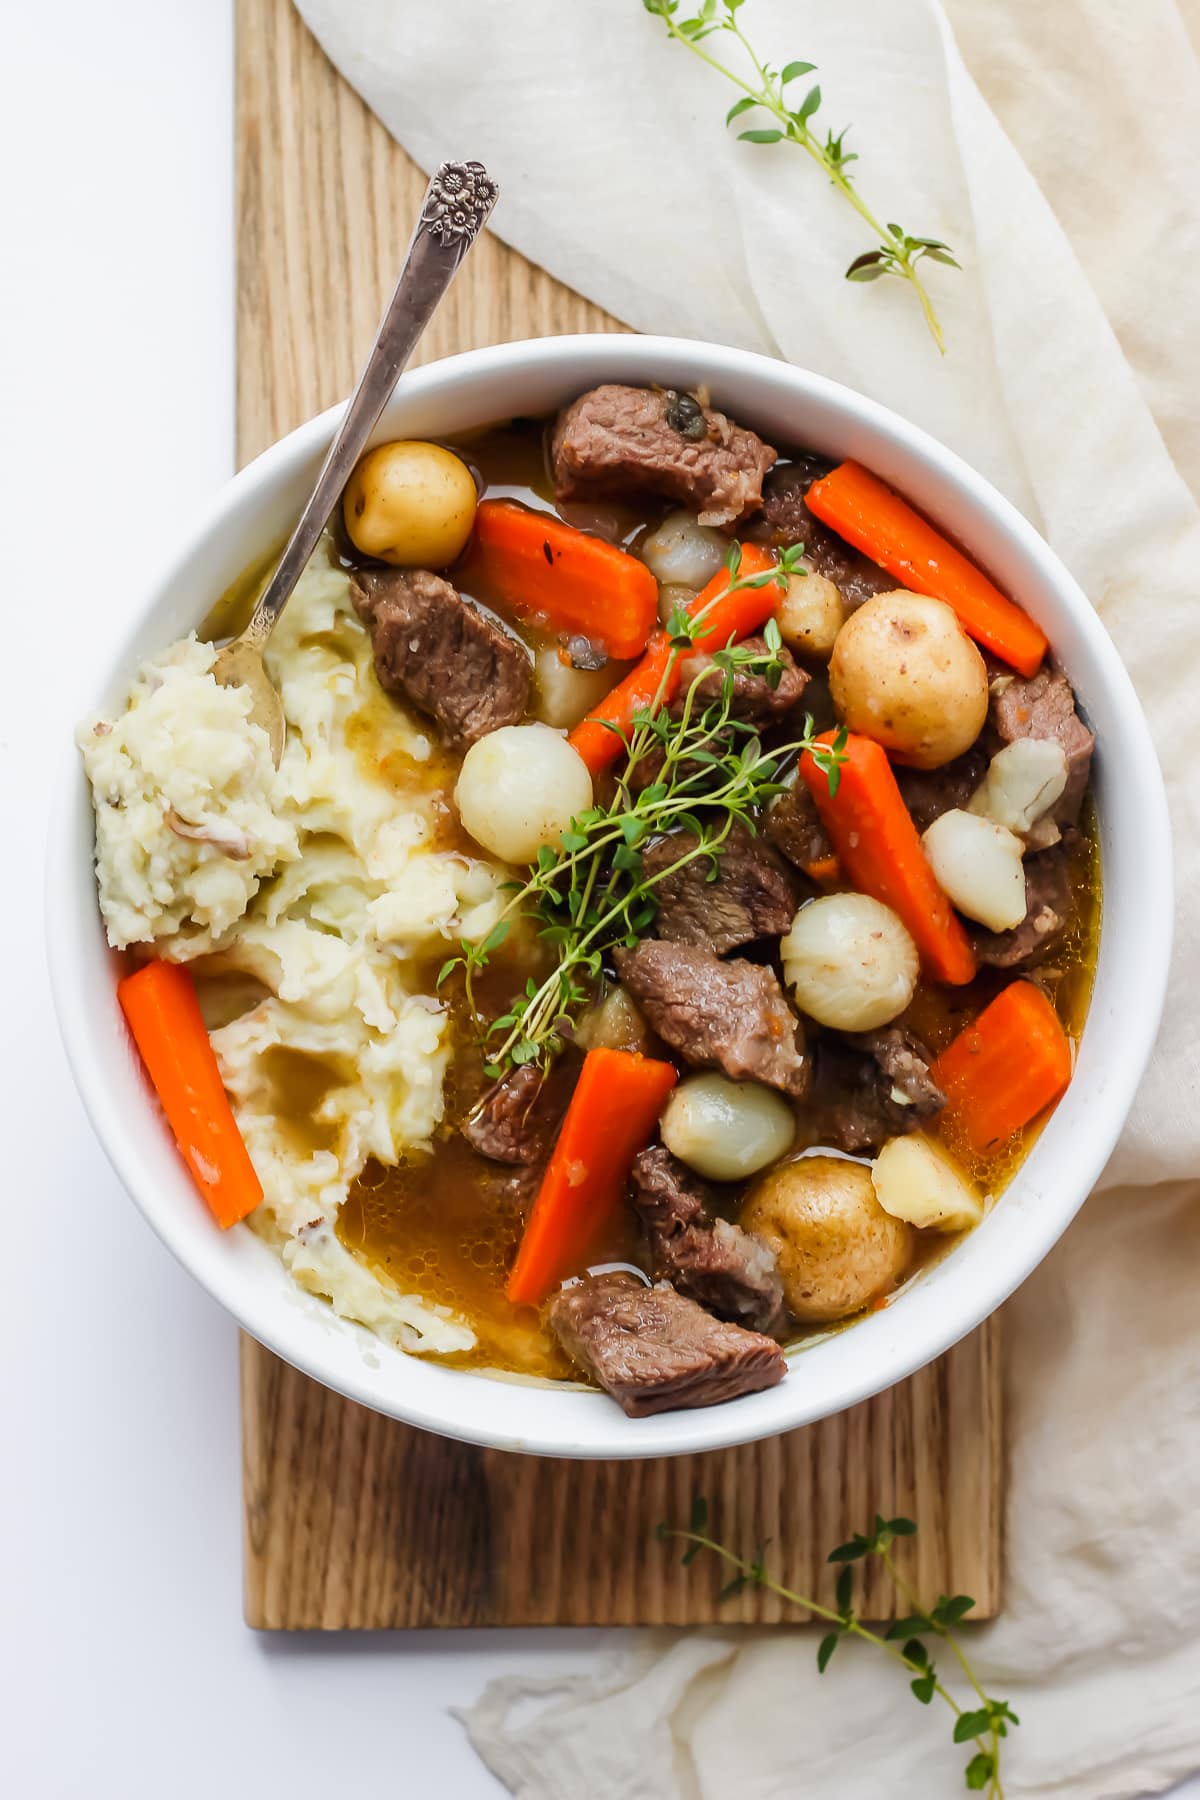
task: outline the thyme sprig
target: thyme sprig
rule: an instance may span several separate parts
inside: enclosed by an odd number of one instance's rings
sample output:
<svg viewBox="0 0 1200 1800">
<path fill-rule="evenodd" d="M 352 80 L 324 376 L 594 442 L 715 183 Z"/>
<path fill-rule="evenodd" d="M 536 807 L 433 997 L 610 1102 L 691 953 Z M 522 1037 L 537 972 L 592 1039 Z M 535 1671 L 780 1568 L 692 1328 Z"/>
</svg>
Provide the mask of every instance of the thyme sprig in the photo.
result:
<svg viewBox="0 0 1200 1800">
<path fill-rule="evenodd" d="M 467 1001 L 488 1046 L 486 1071 L 492 1079 L 529 1062 L 545 1066 L 573 1035 L 575 1019 L 603 981 L 605 958 L 620 945 L 634 946 L 655 919 L 657 883 L 693 861 L 706 860 L 708 880 L 716 879 L 722 847 L 737 823 L 755 832 L 755 811 L 784 789 L 781 778 L 795 758 L 808 750 L 836 792 L 845 734 L 829 745 L 817 743 L 809 715 L 797 740 L 766 751 L 756 730 L 732 716 L 738 674 L 758 675 L 774 688 L 784 674 L 779 629 L 773 618 L 765 622 L 762 651 L 738 643 L 716 650 L 690 681 L 676 718 L 664 706 L 678 661 L 696 648 L 711 609 L 735 592 L 775 583 L 785 590 L 790 577 L 803 571 L 803 545 L 788 547 L 769 570 L 742 575 L 740 547 L 734 543 L 725 562 L 729 578 L 721 596 L 693 616 L 678 608 L 669 620 L 670 656 L 651 702 L 634 713 L 628 733 L 613 725 L 626 755 L 611 799 L 572 818 L 557 847 L 543 846 L 527 880 L 514 888 L 497 921 L 480 942 L 464 941 L 438 974 L 439 987 L 457 967 L 463 969 Z M 473 979 L 506 940 L 517 919 L 528 919 L 556 954 L 554 966 L 541 982 L 531 976 L 505 1013 L 488 1022 L 480 1018 Z M 697 841 L 668 868 L 649 876 L 643 868 L 643 851 L 650 841 L 670 831 L 690 831 Z M 719 696 L 708 701 L 702 692 L 714 667 L 722 674 Z"/>
<path fill-rule="evenodd" d="M 687 1528 L 659 1525 L 658 1538 L 685 1544 L 682 1561 L 686 1566 L 706 1551 L 734 1569 L 733 1577 L 718 1591 L 721 1602 L 752 1586 L 760 1587 L 832 1626 L 819 1642 L 816 1656 L 818 1671 L 824 1674 L 842 1637 L 854 1638 L 874 1646 L 906 1671 L 913 1696 L 926 1706 L 939 1697 L 954 1715 L 952 1737 L 954 1744 L 974 1744 L 975 1749 L 963 1772 L 967 1790 L 985 1792 L 989 1800 L 1005 1800 L 1000 1768 L 1002 1741 L 1019 1721 L 1007 1702 L 986 1694 L 955 1631 L 976 1603 L 969 1595 L 941 1596 L 929 1610 L 922 1607 L 891 1553 L 895 1541 L 916 1534 L 914 1521 L 901 1517 L 886 1520 L 877 1514 L 869 1534 L 858 1534 L 829 1553 L 828 1562 L 841 1565 L 833 1609 L 784 1586 L 771 1576 L 765 1562 L 765 1547 L 750 1559 L 733 1551 L 708 1534 L 708 1502 L 700 1496 L 693 1503 Z M 855 1609 L 853 1563 L 873 1556 L 880 1561 L 910 1612 L 880 1633 L 863 1624 Z M 925 1639 L 938 1638 L 951 1653 L 977 1704 L 964 1707 L 943 1682 Z"/>
<path fill-rule="evenodd" d="M 909 282 L 917 297 L 927 326 L 940 353 L 946 353 L 942 327 L 916 265 L 924 259 L 957 268 L 961 266 L 943 241 L 907 233 L 897 222 L 882 223 L 860 195 L 847 166 L 859 157 L 844 146 L 849 126 L 836 133 L 827 128 L 823 138 L 811 123 L 823 103 L 819 83 L 811 86 L 798 106 L 791 105 L 785 92 L 791 83 L 816 71 L 815 63 L 793 60 L 778 70 L 758 57 L 737 19 L 745 0 L 703 0 L 696 14 L 683 15 L 681 0 L 642 0 L 645 10 L 662 19 L 671 37 L 743 92 L 726 113 L 727 126 L 756 109 L 770 116 L 776 123 L 740 130 L 739 139 L 758 144 L 791 142 L 818 164 L 878 240 L 875 246 L 855 257 L 844 272 L 847 280 L 865 283 L 890 275 Z M 721 32 L 733 37 L 751 68 L 747 78 L 702 47 L 705 40 Z"/>
</svg>

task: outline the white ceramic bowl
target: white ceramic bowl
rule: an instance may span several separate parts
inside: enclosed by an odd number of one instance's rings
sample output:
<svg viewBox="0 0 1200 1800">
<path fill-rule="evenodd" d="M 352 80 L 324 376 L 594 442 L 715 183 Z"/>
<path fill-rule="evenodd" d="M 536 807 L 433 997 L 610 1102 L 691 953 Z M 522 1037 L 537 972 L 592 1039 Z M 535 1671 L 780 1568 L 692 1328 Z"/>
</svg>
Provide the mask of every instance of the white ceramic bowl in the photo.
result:
<svg viewBox="0 0 1200 1800">
<path fill-rule="evenodd" d="M 66 774 L 51 833 L 46 911 L 54 991 L 70 1063 L 98 1137 L 122 1182 L 166 1245 L 248 1332 L 312 1377 L 371 1407 L 416 1425 L 480 1444 L 575 1457 L 633 1457 L 713 1449 L 795 1428 L 850 1406 L 910 1374 L 978 1325 L 1042 1260 L 1080 1207 L 1114 1146 L 1153 1044 L 1164 994 L 1172 929 L 1169 826 L 1161 778 L 1145 720 L 1127 675 L 1091 606 L 1064 567 L 1023 517 L 956 456 L 885 408 L 813 374 L 753 354 L 681 340 L 626 336 L 583 336 L 512 344 L 451 358 L 403 377 L 376 438 L 440 436 L 517 414 L 542 414 L 600 381 L 709 386 L 716 404 L 769 439 L 859 459 L 896 486 L 957 539 L 1042 624 L 1099 739 L 1094 771 L 1104 871 L 1104 913 L 1094 996 L 1070 1089 L 1009 1189 L 975 1233 L 880 1312 L 795 1354 L 786 1380 L 772 1390 L 722 1406 L 632 1422 L 602 1393 L 454 1370 L 396 1352 L 294 1287 L 276 1257 L 247 1229 L 219 1232 L 196 1194 L 146 1089 L 114 996 L 114 962 L 103 936 L 94 890 L 92 810 L 77 758 Z M 140 595 L 96 682 L 95 704 L 113 701 L 138 659 L 194 628 L 219 593 L 287 532 L 335 428 L 333 409 L 276 444 L 224 488 L 166 571 Z"/>
</svg>

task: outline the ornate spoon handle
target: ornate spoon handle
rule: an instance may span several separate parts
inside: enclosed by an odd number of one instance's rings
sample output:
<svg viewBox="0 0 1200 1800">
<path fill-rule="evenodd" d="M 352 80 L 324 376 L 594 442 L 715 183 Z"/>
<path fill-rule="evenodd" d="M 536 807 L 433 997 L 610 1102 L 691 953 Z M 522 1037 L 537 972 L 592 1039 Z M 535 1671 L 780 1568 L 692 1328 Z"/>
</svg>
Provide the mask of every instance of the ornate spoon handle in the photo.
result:
<svg viewBox="0 0 1200 1800">
<path fill-rule="evenodd" d="M 357 385 L 309 498 L 242 638 L 256 647 L 262 646 L 287 602 L 392 391 L 426 325 L 495 204 L 499 188 L 480 162 L 444 162 L 429 183 L 400 277 Z"/>
</svg>

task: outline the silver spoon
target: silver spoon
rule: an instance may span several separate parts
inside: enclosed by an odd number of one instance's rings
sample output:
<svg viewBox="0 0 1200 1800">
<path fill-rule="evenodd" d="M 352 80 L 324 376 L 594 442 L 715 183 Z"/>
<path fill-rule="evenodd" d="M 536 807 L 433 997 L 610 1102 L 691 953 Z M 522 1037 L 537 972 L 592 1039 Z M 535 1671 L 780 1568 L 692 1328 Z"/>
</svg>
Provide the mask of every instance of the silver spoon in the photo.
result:
<svg viewBox="0 0 1200 1800">
<path fill-rule="evenodd" d="M 262 652 L 339 499 L 341 493 L 425 327 L 494 206 L 499 189 L 480 162 L 444 162 L 429 183 L 400 277 L 353 395 L 303 511 L 245 630 L 219 652 L 212 674 L 221 685 L 246 686 L 252 697 L 250 719 L 267 732 L 275 766 L 281 761 L 286 729 L 281 699 L 264 666 Z"/>
</svg>

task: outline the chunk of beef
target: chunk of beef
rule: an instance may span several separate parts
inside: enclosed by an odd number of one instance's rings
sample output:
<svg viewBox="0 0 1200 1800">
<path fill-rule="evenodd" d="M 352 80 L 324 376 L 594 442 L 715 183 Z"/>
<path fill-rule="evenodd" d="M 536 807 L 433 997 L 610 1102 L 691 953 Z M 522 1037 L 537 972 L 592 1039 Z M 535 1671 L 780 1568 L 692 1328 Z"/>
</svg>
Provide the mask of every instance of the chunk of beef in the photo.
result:
<svg viewBox="0 0 1200 1800">
<path fill-rule="evenodd" d="M 903 1109 L 900 1116 L 907 1119 L 913 1116 L 923 1121 L 937 1115 L 946 1104 L 946 1097 L 931 1076 L 932 1055 L 921 1039 L 904 1026 L 892 1026 L 849 1036 L 845 1039 L 851 1046 L 873 1060 L 888 1091 L 887 1104 Z"/>
<path fill-rule="evenodd" d="M 722 1321 L 665 1283 L 648 1289 L 631 1276 L 612 1272 L 563 1289 L 550 1301 L 549 1323 L 572 1360 L 595 1378 L 631 1418 L 677 1409 L 713 1405 L 773 1386 L 782 1379 L 787 1367 L 779 1345 L 770 1337 Z"/>
<path fill-rule="evenodd" d="M 531 1064 L 516 1067 L 485 1091 L 460 1127 L 468 1143 L 482 1155 L 499 1162 L 520 1165 L 535 1164 L 543 1158 L 565 1107 L 567 1097 L 562 1083 Z"/>
<path fill-rule="evenodd" d="M 716 854 L 716 876 L 712 879 L 713 861 L 704 853 L 687 862 L 681 860 L 696 851 L 699 840 L 694 832 L 680 830 L 660 839 L 643 853 L 643 877 L 656 880 L 652 891 L 658 907 L 655 923 L 656 936 L 671 942 L 709 946 L 719 955 L 758 938 L 783 935 L 790 927 L 799 900 L 798 883 L 782 861 L 760 837 L 752 836 L 746 827 L 736 822 Z"/>
<path fill-rule="evenodd" d="M 712 1188 L 659 1145 L 643 1150 L 635 1160 L 632 1176 L 633 1201 L 645 1227 L 655 1275 L 721 1318 L 767 1333 L 779 1329 L 786 1311 L 775 1255 L 761 1239 L 720 1217 L 712 1218 Z"/>
<path fill-rule="evenodd" d="M 1088 781 L 1095 737 L 1078 717 L 1073 690 L 1065 675 L 1058 669 L 1044 668 L 1031 678 L 1002 676 L 993 683 L 989 714 L 992 733 L 1002 746 L 1021 738 L 1057 740 L 1067 758 L 1067 782 L 1063 794 L 1048 815 L 1059 827 L 1076 824 Z"/>
<path fill-rule="evenodd" d="M 747 539 L 778 548 L 804 543 L 806 564 L 838 587 L 847 610 L 852 610 L 875 594 L 893 590 L 899 585 L 894 577 L 852 547 L 811 513 L 804 499 L 813 481 L 828 473 L 833 464 L 814 456 L 805 456 L 773 470 L 766 482 L 762 511 L 749 522 L 743 534 Z"/>
<path fill-rule="evenodd" d="M 803 1024 L 790 1007 L 772 970 L 739 958 L 722 961 L 708 948 L 658 941 L 615 952 L 618 971 L 654 1031 L 694 1066 L 719 1068 L 732 1079 L 755 1079 L 799 1097 L 808 1090 L 810 1071 L 804 1052 Z"/>
<path fill-rule="evenodd" d="M 803 869 L 832 855 L 832 844 L 820 819 L 815 800 L 805 784 L 798 779 L 788 791 L 777 796 L 770 804 L 763 821 L 765 836 L 797 867 Z"/>
<path fill-rule="evenodd" d="M 709 950 L 700 947 L 645 940 L 632 948 L 617 949 L 615 959 L 620 977 L 658 1035 L 694 1066 L 719 1068 L 732 1079 L 753 1079 L 798 1097 L 806 1093 L 809 1077 L 801 1023 L 790 1007 L 773 971 L 742 959 L 722 961 Z"/>
<path fill-rule="evenodd" d="M 930 1074 L 932 1058 L 924 1043 L 905 1027 L 893 1026 L 836 1040 L 823 1037 L 818 1046 L 814 1101 L 822 1135 L 833 1145 L 849 1153 L 876 1152 L 889 1138 L 912 1131 L 941 1111 L 947 1099 Z"/>
<path fill-rule="evenodd" d="M 655 1248 L 655 1238 L 676 1236 L 685 1228 L 710 1224 L 714 1192 L 714 1185 L 690 1169 L 659 1143 L 641 1150 L 633 1161 L 632 1190 L 634 1204 Z"/>
<path fill-rule="evenodd" d="M 651 493 L 664 495 L 695 511 L 704 525 L 724 526 L 736 523 L 761 505 L 763 477 L 776 460 L 776 452 L 750 431 L 733 424 L 725 415 L 684 395 L 608 383 L 584 394 L 560 413 L 551 440 L 551 460 L 557 499 L 565 503 L 598 494 Z"/>
<path fill-rule="evenodd" d="M 356 609 L 371 631 L 377 677 L 386 690 L 402 694 L 412 705 L 435 719 L 447 744 L 461 749 L 499 727 L 519 722 L 526 713 L 531 683 L 531 664 L 526 648 L 505 632 L 499 624 L 462 597 L 450 583 L 429 571 L 375 568 L 356 571 L 351 590 Z"/>
<path fill-rule="evenodd" d="M 782 673 L 777 684 L 772 686 L 765 675 L 746 668 L 732 670 L 731 718 L 760 729 L 781 718 L 798 703 L 811 679 L 807 672 L 797 667 L 789 650 L 782 646 L 776 654 L 782 666 Z M 680 665 L 681 693 L 671 705 L 671 717 L 677 720 L 682 716 L 688 690 L 699 675 L 692 702 L 692 719 L 697 718 L 704 708 L 721 700 L 726 672 L 713 662 L 711 657 L 702 653 L 684 658 Z M 764 637 L 754 636 L 743 639 L 739 647 L 757 656 L 771 655 Z"/>
<path fill-rule="evenodd" d="M 1058 945 L 1073 916 L 1074 900 L 1066 854 L 1060 846 L 1025 858 L 1024 867 L 1027 907 L 1025 920 L 1008 931 L 994 932 L 979 926 L 971 926 L 970 933 L 977 960 L 983 964 L 1003 969 L 1036 966 Z"/>
<path fill-rule="evenodd" d="M 894 772 L 905 804 L 919 832 L 923 832 L 947 811 L 965 808 L 987 773 L 988 758 L 982 749 L 974 746 L 962 755 L 939 768 L 926 770 L 894 765 Z"/>
</svg>

